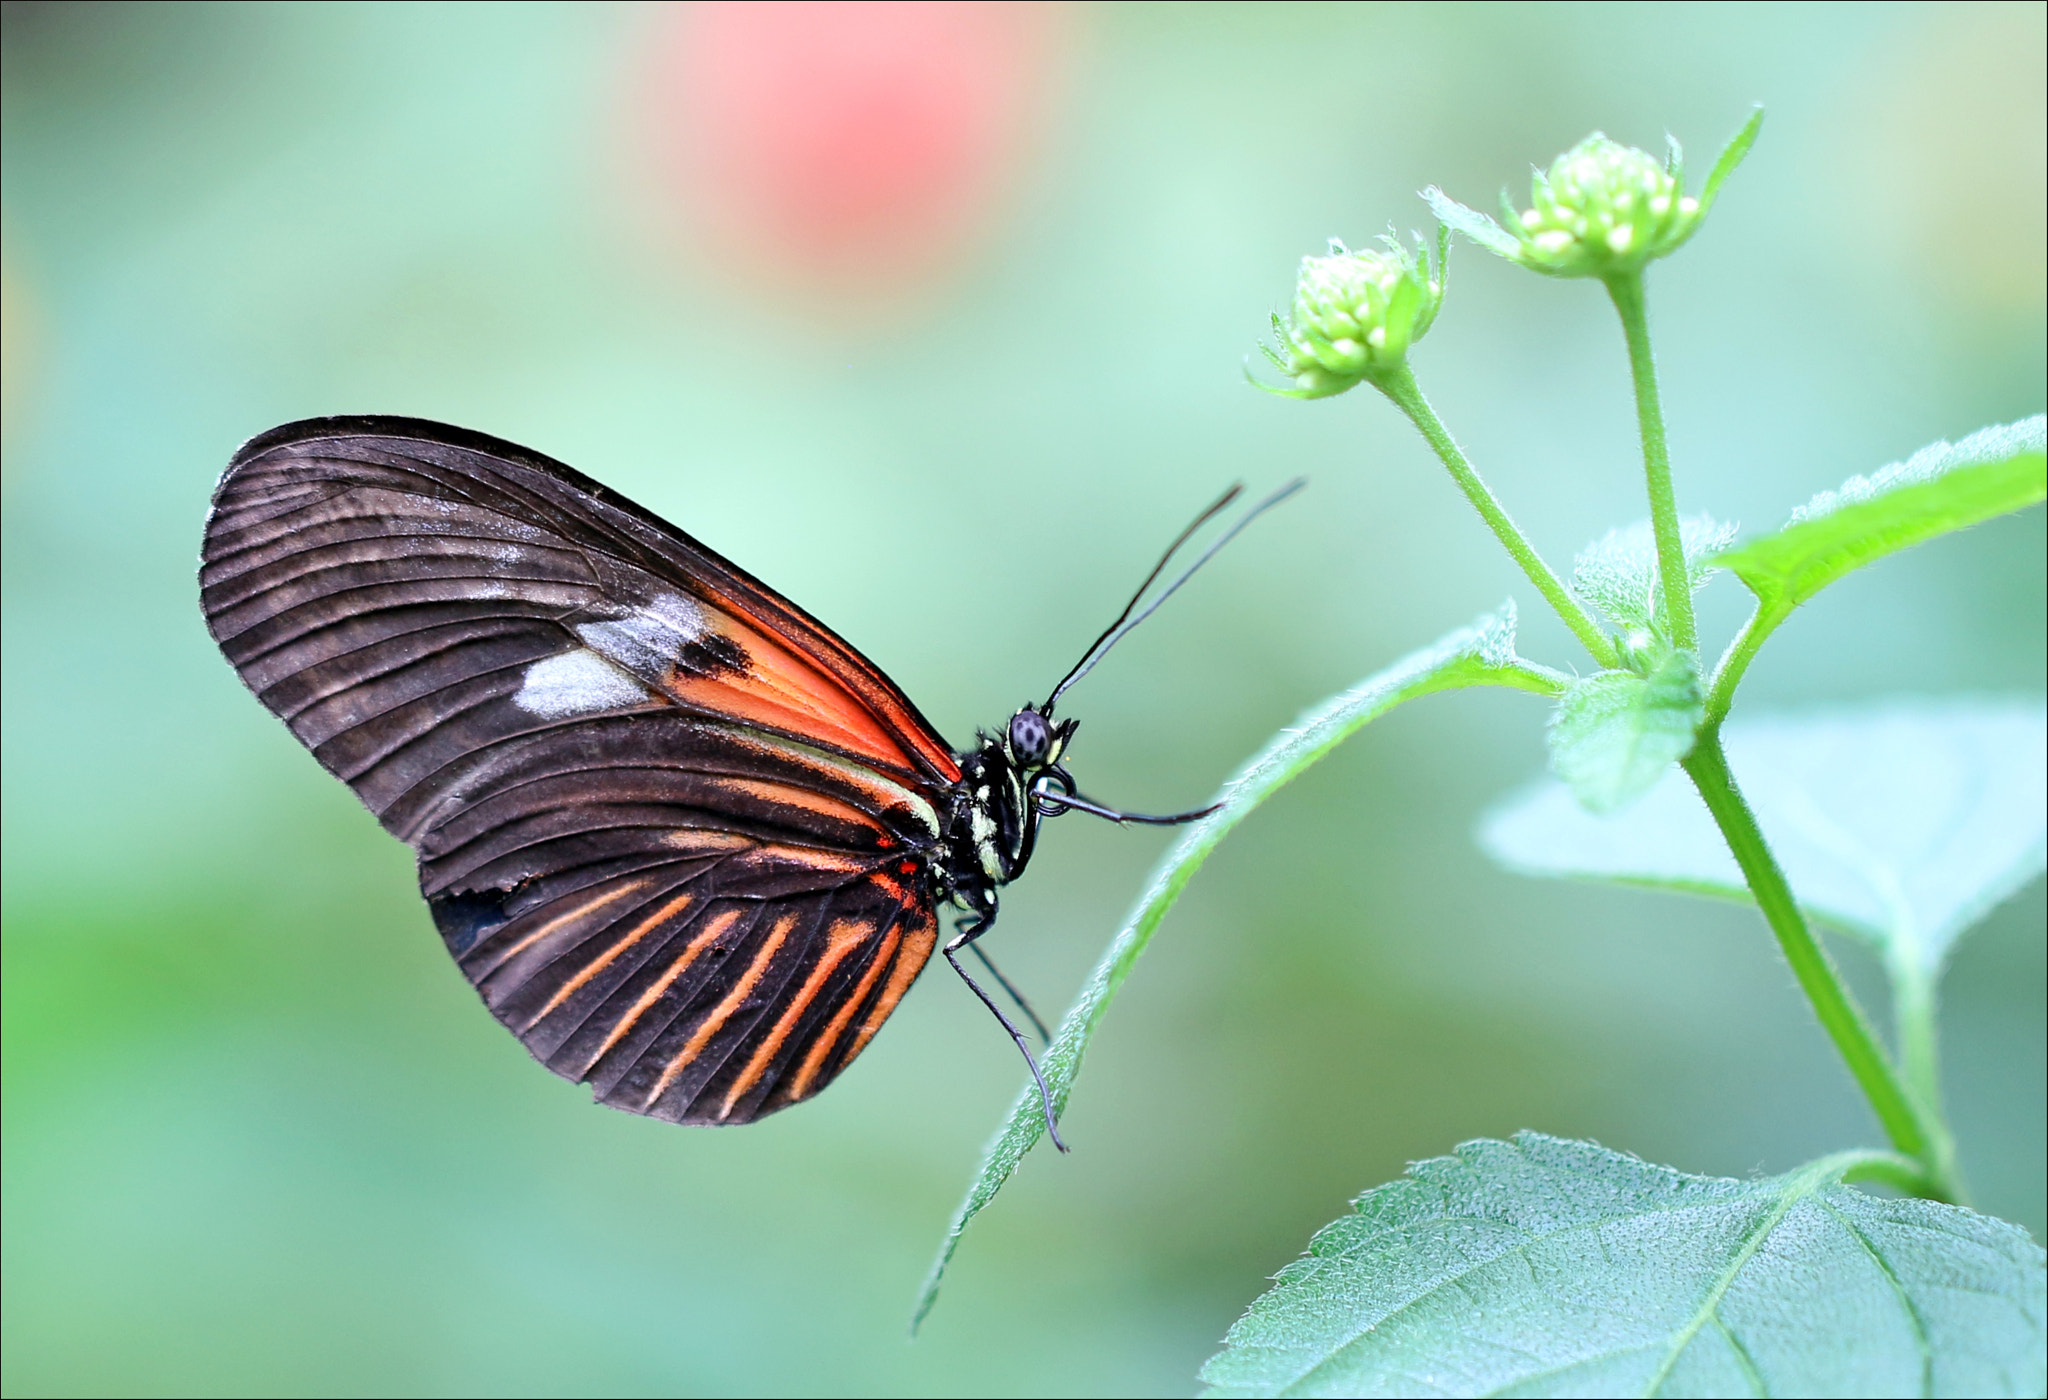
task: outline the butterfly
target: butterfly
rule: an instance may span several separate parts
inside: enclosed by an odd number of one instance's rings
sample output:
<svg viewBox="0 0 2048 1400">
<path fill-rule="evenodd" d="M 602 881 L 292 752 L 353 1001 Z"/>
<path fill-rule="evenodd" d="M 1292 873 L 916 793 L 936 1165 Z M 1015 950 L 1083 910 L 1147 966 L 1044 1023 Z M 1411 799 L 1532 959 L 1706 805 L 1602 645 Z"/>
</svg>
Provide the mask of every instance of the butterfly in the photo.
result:
<svg viewBox="0 0 2048 1400">
<path fill-rule="evenodd" d="M 743 1124 L 820 1092 L 862 1052 L 938 949 L 1024 1052 L 1057 1143 L 1051 1100 L 1022 1032 L 959 960 L 971 948 L 1044 1036 L 1043 1025 L 975 943 L 997 919 L 998 891 L 1029 864 L 1042 820 L 1075 809 L 1117 822 L 1180 824 L 1213 809 L 1157 817 L 1121 812 L 1081 795 L 1064 763 L 1077 723 L 1053 715 L 1059 696 L 1283 490 L 1250 512 L 1141 612 L 1133 611 L 1178 549 L 1238 494 L 1234 487 L 1179 536 L 1124 610 L 1042 704 L 1027 704 L 964 751 L 951 749 L 887 675 L 805 611 L 651 512 L 547 456 L 462 428 L 398 417 L 331 417 L 285 424 L 245 443 L 220 479 L 205 530 L 200 581 L 208 630 L 247 686 L 417 857 L 420 886 L 446 948 L 496 1018 L 546 1067 L 616 1108 L 685 1124 Z M 952 936 L 941 945 L 941 910 L 957 910 Z"/>
</svg>

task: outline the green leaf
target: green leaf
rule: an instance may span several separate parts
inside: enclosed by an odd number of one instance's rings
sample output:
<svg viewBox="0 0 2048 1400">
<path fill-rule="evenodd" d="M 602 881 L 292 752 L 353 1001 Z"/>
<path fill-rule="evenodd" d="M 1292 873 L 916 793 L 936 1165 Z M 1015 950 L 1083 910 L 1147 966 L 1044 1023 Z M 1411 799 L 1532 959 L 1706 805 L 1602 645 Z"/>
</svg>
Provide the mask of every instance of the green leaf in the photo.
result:
<svg viewBox="0 0 2048 1400">
<path fill-rule="evenodd" d="M 1502 686 L 1553 696 L 1563 690 L 1565 677 L 1522 660 L 1514 652 L 1515 610 L 1511 599 L 1498 613 L 1485 616 L 1324 702 L 1278 735 L 1223 788 L 1218 811 L 1187 829 L 1158 866 L 1147 888 L 1078 995 L 1040 1062 L 1056 1111 L 1062 1114 L 1088 1045 L 1112 999 L 1184 887 L 1229 831 L 1255 808 L 1365 724 L 1406 701 L 1435 692 L 1477 686 Z M 945 1271 L 967 1224 L 987 1205 L 1045 1130 L 1036 1088 L 1027 1082 L 989 1146 L 966 1196 L 954 1215 L 916 1305 L 913 1332 L 933 1305 Z"/>
<path fill-rule="evenodd" d="M 2041 874 L 2048 859 L 2048 712 L 2038 700 L 1905 699 L 1775 718 L 1736 718 L 1723 731 L 1729 762 L 1798 899 L 1812 915 L 1863 938 L 1891 959 L 1936 975 L 1959 936 L 1997 904 Z M 1479 844 L 1504 866 L 1534 875 L 1600 880 L 1747 900 L 1751 897 L 1705 806 L 1684 775 L 1673 771 L 1619 821 L 1586 814 L 1562 785 L 1548 779 L 1515 794 L 1481 820 Z"/>
<path fill-rule="evenodd" d="M 1696 665 L 1690 654 L 1668 650 L 1647 676 L 1620 670 L 1604 671 L 1571 684 L 1554 712 L 1548 735 L 1552 769 L 1584 806 L 1594 812 L 1613 813 L 1631 804 L 1656 784 L 1673 763 L 1689 754 L 1703 710 Z"/>
<path fill-rule="evenodd" d="M 1699 197 L 1702 214 L 1711 206 L 1721 186 L 1741 163 L 1757 139 L 1765 111 L 1760 105 L 1755 108 L 1745 124 L 1723 149 L 1710 173 Z"/>
<path fill-rule="evenodd" d="M 1616 528 L 1583 549 L 1574 559 L 1573 592 L 1598 606 L 1613 622 L 1626 629 L 1662 632 L 1663 599 L 1654 532 L 1648 520 Z M 1691 588 L 1696 592 L 1718 571 L 1711 559 L 1732 544 L 1737 528 L 1701 514 L 1681 521 L 1681 539 Z"/>
<path fill-rule="evenodd" d="M 1713 561 L 1733 571 L 1758 596 L 1763 612 L 1779 619 L 1845 574 L 1898 550 L 2042 501 L 2048 493 L 2048 452 L 2044 452 L 2044 418 L 2040 415 L 2014 424 L 1983 429 L 1956 443 L 1938 442 L 1867 477 L 1852 477 L 1838 490 L 1818 494 L 1777 533 L 1755 540 Z"/>
<path fill-rule="evenodd" d="M 1441 224 L 1462 234 L 1475 243 L 1505 257 L 1516 258 L 1520 253 L 1520 242 L 1492 218 L 1452 199 L 1436 186 L 1428 186 L 1421 193 Z"/>
<path fill-rule="evenodd" d="M 1215 1396 L 1670 1395 L 1767 1396 L 1842 1395 L 2038 1396 L 2048 1324 L 2042 1251 L 2020 1227 L 1930 1200 L 1874 1198 L 1842 1182 L 1888 1168 L 1889 1154 L 1845 1153 L 1773 1178 L 1749 1181 L 1688 1175 L 1588 1144 L 1523 1132 L 1512 1142 L 1474 1141 L 1358 1198 L 1355 1212 L 1327 1226 L 1237 1323 L 1201 1374 Z"/>
</svg>

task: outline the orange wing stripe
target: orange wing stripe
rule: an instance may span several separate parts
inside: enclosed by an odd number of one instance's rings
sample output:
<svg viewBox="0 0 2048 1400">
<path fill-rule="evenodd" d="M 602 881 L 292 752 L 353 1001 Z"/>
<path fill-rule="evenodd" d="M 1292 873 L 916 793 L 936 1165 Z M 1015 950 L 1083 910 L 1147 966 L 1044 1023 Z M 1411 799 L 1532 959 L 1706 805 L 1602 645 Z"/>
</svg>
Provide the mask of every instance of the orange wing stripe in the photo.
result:
<svg viewBox="0 0 2048 1400">
<path fill-rule="evenodd" d="M 601 893 L 577 906 L 548 920 L 500 954 L 489 967 L 469 974 L 473 982 L 478 982 L 533 944 L 563 926 L 586 915 L 608 906 L 628 894 L 645 888 L 649 881 L 641 880 L 627 883 L 605 893 Z"/>
<path fill-rule="evenodd" d="M 866 998 L 875 981 L 889 965 L 900 937 L 897 926 L 892 926 L 869 968 L 807 1053 L 790 1085 L 789 1100 L 794 1102 L 805 1097 L 813 1081 L 850 1020 Z"/>
<path fill-rule="evenodd" d="M 848 954 L 857 949 L 873 932 L 872 924 L 856 920 L 835 920 L 828 931 L 826 948 L 818 963 L 726 1095 L 718 1116 L 727 1117 L 739 1099 L 752 1090 L 801 1017 L 807 1010 L 826 980 Z"/>
<path fill-rule="evenodd" d="M 574 993 L 634 945 L 650 931 L 692 904 L 697 898 L 696 894 L 686 893 L 674 898 L 638 925 L 625 937 L 590 962 L 563 985 L 517 1032 L 523 1036 L 560 1006 Z"/>
<path fill-rule="evenodd" d="M 669 832 L 661 838 L 664 845 L 693 856 L 721 856 L 748 849 L 760 844 L 752 838 L 733 833 L 703 828 L 680 828 Z"/>
<path fill-rule="evenodd" d="M 936 941 L 936 923 L 927 915 L 923 921 L 906 930 L 903 950 L 873 1010 L 857 1031 L 852 1045 L 844 1058 L 847 1063 L 857 1056 L 895 1008 L 930 956 Z"/>
<path fill-rule="evenodd" d="M 612 1029 L 600 1047 L 584 1067 L 585 1074 L 627 1035 L 638 1021 L 696 959 L 710 943 L 727 930 L 745 911 L 742 907 L 727 910 L 713 917 L 671 966 Z"/>
<path fill-rule="evenodd" d="M 698 675 L 673 671 L 663 680 L 663 689 L 684 703 L 768 728 L 796 734 L 899 770 L 918 771 L 920 766 L 904 748 L 904 738 L 915 745 L 928 766 L 935 766 L 950 779 L 958 777 L 952 757 L 913 738 L 907 715 L 903 739 L 891 733 L 842 682 L 783 645 L 777 638 L 726 613 L 720 618 L 718 630 L 745 653 L 748 667 L 743 675 Z"/>
<path fill-rule="evenodd" d="M 826 818 L 881 831 L 885 840 L 888 835 L 873 817 L 847 802 L 814 790 L 768 780 L 731 777 L 718 780 L 719 787 L 771 805 L 797 808 Z"/>
<path fill-rule="evenodd" d="M 926 766 L 949 783 L 961 777 L 954 756 L 927 729 L 879 670 L 844 644 L 827 636 L 807 637 L 802 629 L 793 634 L 781 619 L 756 612 L 743 598 L 718 590 L 717 609 L 735 624 L 727 634 L 752 656 L 768 660 L 763 669 L 775 675 L 772 685 L 786 696 L 800 697 L 802 707 L 830 715 L 845 734 L 863 741 L 841 745 L 852 751 L 881 757 L 896 764 L 909 757 L 906 747 L 922 757 Z M 868 681 L 868 687 L 852 685 L 812 659 L 820 655 L 834 656 Z M 768 658 L 762 647 L 771 646 L 778 655 Z"/>
<path fill-rule="evenodd" d="M 870 710 L 840 682 L 785 646 L 779 634 L 747 628 L 754 636 L 736 639 L 752 659 L 750 670 L 780 693 L 782 703 L 804 709 L 860 741 L 853 746 L 858 751 L 871 751 L 901 765 L 911 766 L 899 740 L 878 722 Z"/>
<path fill-rule="evenodd" d="M 665 686 L 669 693 L 689 706 L 729 717 L 743 723 L 804 737 L 808 741 L 838 749 L 898 771 L 916 771 L 904 753 L 871 724 L 855 728 L 841 721 L 838 715 L 819 717 L 815 712 L 785 704 L 776 696 L 754 687 L 755 675 L 738 678 L 679 676 Z"/>
<path fill-rule="evenodd" d="M 799 917 L 797 913 L 784 914 L 773 927 L 763 948 L 732 990 L 712 1011 L 693 1033 L 681 1050 L 671 1059 L 645 1101 L 649 1108 L 658 1101 L 674 1080 L 702 1051 L 704 1047 L 753 991 Z"/>
</svg>

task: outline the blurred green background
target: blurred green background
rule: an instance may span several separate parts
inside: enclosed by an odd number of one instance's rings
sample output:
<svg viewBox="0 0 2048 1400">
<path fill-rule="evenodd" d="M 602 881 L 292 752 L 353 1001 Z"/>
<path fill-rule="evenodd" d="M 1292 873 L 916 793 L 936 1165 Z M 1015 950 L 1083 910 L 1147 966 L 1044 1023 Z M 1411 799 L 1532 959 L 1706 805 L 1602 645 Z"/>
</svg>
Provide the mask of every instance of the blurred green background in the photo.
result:
<svg viewBox="0 0 2048 1400">
<path fill-rule="evenodd" d="M 971 1232 L 922 1339 L 905 1343 L 907 1310 L 944 1221 L 1021 1077 L 1013 1049 L 949 975 L 927 976 L 854 1072 L 817 1102 L 742 1131 L 687 1131 L 602 1110 L 531 1063 L 446 963 L 400 847 L 244 692 L 203 631 L 192 574 L 208 488 L 238 441 L 277 422 L 331 411 L 422 414 L 529 443 L 619 487 L 809 605 L 893 674 L 955 743 L 1047 688 L 1191 510 L 1229 480 L 1311 475 L 1311 491 L 1248 534 L 1072 695 L 1087 789 L 1140 810 L 1193 804 L 1303 706 L 1517 593 L 1528 655 L 1569 666 L 1577 655 L 1391 410 L 1366 393 L 1304 406 L 1249 392 L 1240 367 L 1305 251 L 1423 224 L 1426 182 L 1477 204 L 1594 128 L 1647 147 L 1675 131 L 1702 164 L 1760 100 L 1764 137 L 1699 238 L 1651 279 L 1683 503 L 1768 529 L 1815 489 L 2043 403 L 2043 7 L 2022 5 L 1120 5 L 875 20 L 887 43 L 824 45 L 786 15 L 607 5 L 6 5 L 5 10 L 4 908 L 5 1386 L 10 1394 L 1181 1394 L 1232 1318 L 1350 1195 L 1466 1138 L 1534 1126 L 1700 1171 L 1743 1176 L 1879 1137 L 1753 914 L 1516 878 L 1489 869 L 1468 837 L 1482 807 L 1541 768 L 1542 706 L 1503 692 L 1437 698 L 1374 727 L 1259 813 L 1194 883 L 1112 1013 L 1072 1102 L 1070 1159 L 1038 1153 Z M 1596 290 L 1536 279 L 1465 247 L 1418 371 L 1449 421 L 1552 559 L 1642 511 L 1620 338 Z M 2044 686 L 2043 517 L 2038 510 L 1889 562 L 1820 600 L 1755 667 L 1748 704 L 1793 707 L 1895 691 L 2040 693 Z M 1978 1204 L 2044 1232 L 2043 899 L 2037 883 L 1965 944 L 1948 985 L 1947 1082 Z M 1006 902 L 998 956 L 1049 1013 L 1065 1005 L 1168 838 L 1063 821 Z M 823 178 L 803 130 L 877 135 L 873 164 Z M 1725 578 L 1704 596 L 1712 638 L 1740 619 L 1741 591 Z"/>
</svg>

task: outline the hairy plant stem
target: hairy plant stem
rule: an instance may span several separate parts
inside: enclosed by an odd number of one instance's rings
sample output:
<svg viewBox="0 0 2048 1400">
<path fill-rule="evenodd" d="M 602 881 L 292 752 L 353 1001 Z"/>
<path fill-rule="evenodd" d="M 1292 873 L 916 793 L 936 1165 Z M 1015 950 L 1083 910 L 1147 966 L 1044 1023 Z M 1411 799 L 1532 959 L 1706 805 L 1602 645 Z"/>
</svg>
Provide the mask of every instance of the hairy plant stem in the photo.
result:
<svg viewBox="0 0 2048 1400">
<path fill-rule="evenodd" d="M 1717 663 L 1707 688 L 1703 726 L 1716 727 L 1725 719 L 1730 709 L 1734 692 L 1763 642 L 1783 619 L 1784 613 L 1774 611 L 1768 615 L 1760 602 L 1738 633 L 1730 642 Z"/>
<path fill-rule="evenodd" d="M 1894 1153 L 1866 1149 L 1836 1154 L 1813 1165 L 1838 1170 L 1840 1180 L 1846 1183 L 1875 1180 L 1914 1196 L 1933 1197 L 1936 1193 L 1928 1176 L 1919 1163 Z"/>
<path fill-rule="evenodd" d="M 1466 497 L 1534 585 L 1601 666 L 1611 669 L 1619 664 L 1619 656 L 1611 639 L 1533 548 L 1463 454 L 1422 393 L 1412 373 L 1405 364 L 1376 378 L 1373 382 L 1408 417 L 1436 453 Z"/>
<path fill-rule="evenodd" d="M 1962 1194 L 1956 1177 L 1953 1139 L 1931 1103 L 1925 1103 L 1903 1083 L 1870 1022 L 1808 924 L 1728 766 L 1716 726 L 1704 727 L 1684 765 L 1723 835 L 1801 987 L 1896 1149 L 1918 1163 L 1926 1179 L 1924 1195 L 1959 1203 Z"/>
<path fill-rule="evenodd" d="M 1922 1179 L 1915 1192 L 1958 1203 L 1964 1200 L 1954 1140 L 1940 1112 L 1932 982 L 1917 966 L 1896 958 L 1889 968 L 1903 1079 L 1821 943 L 1811 930 L 1727 764 L 1719 733 L 1737 683 L 1778 617 L 1765 618 L 1761 605 L 1726 650 L 1709 682 L 1695 747 L 1683 764 L 1709 808 L 1814 1012 L 1868 1099 L 1894 1146 L 1913 1160 Z M 1665 608 L 1675 646 L 1697 653 L 1698 636 L 1647 317 L 1642 272 L 1633 272 L 1604 279 L 1624 330 L 1637 406 L 1646 482 Z"/>
<path fill-rule="evenodd" d="M 1936 978 L 1910 950 L 1887 960 L 1892 995 L 1895 1033 L 1903 1082 L 1922 1110 L 1933 1132 L 1934 1171 L 1949 1187 L 1958 1203 L 1966 1203 L 1966 1192 L 1954 1140 L 1943 1115 L 1939 1075 Z"/>
<path fill-rule="evenodd" d="M 1671 473 L 1667 439 L 1648 329 L 1643 277 L 1640 271 L 1604 279 L 1622 323 L 1626 340 L 1635 395 L 1653 529 L 1672 644 L 1682 651 L 1697 652 L 1697 629 Z"/>
<path fill-rule="evenodd" d="M 1888 959 L 1894 1006 L 1895 1029 L 1903 1078 L 1908 1088 L 1929 1108 L 1939 1107 L 1938 1055 L 1935 1036 L 1935 993 L 1932 979 L 1916 967 L 1907 964 L 1905 957 Z"/>
</svg>

